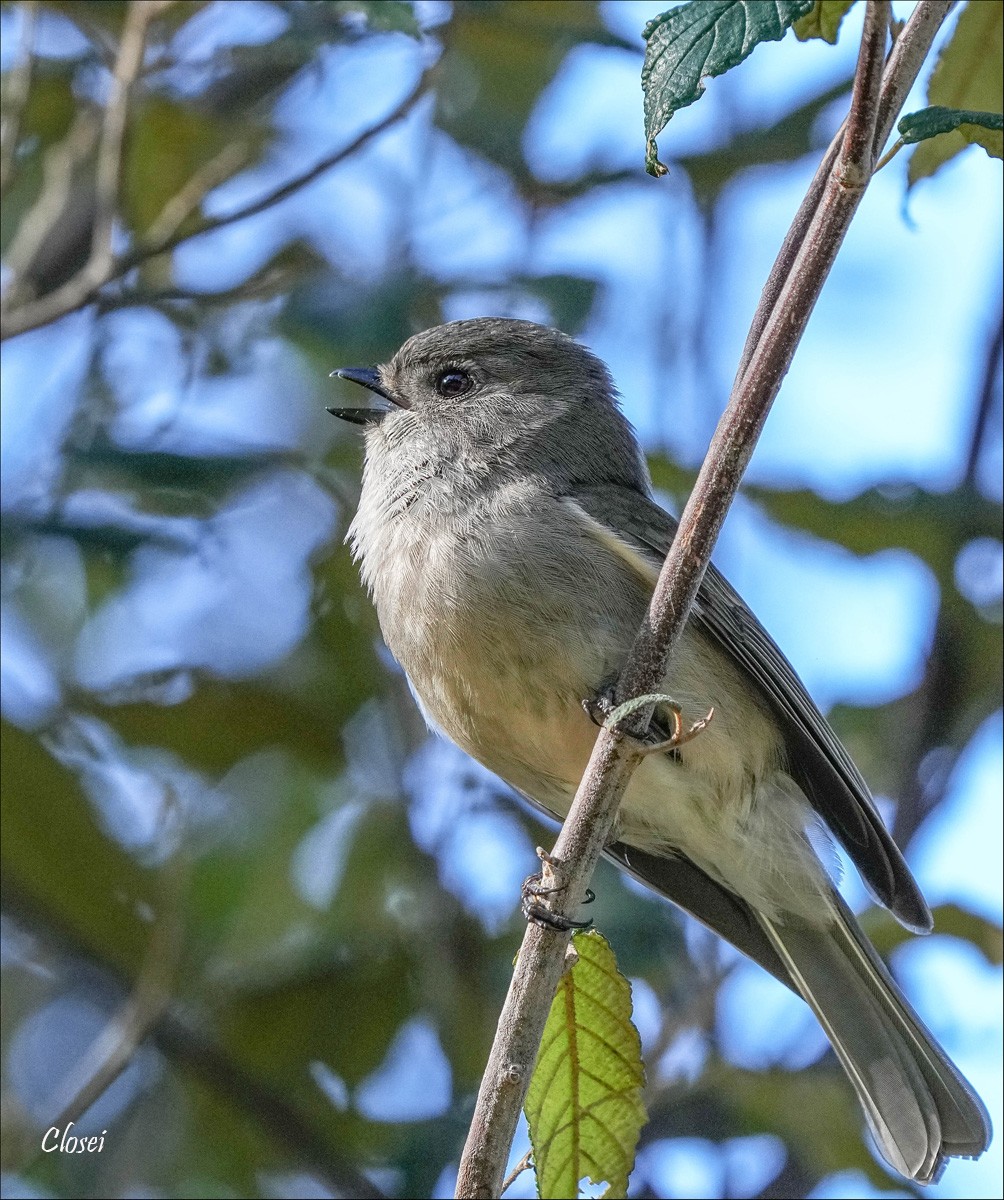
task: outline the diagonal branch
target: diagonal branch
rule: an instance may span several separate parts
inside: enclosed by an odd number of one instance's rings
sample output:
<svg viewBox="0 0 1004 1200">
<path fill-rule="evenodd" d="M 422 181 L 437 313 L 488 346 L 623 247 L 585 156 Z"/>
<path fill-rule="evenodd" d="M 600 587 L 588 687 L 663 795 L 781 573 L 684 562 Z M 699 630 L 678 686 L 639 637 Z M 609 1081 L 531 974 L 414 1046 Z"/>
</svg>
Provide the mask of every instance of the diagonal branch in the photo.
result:
<svg viewBox="0 0 1004 1200">
<path fill-rule="evenodd" d="M 18 293 L 16 279 L 7 290 L 2 336 L 8 336 L 34 328 L 80 307 L 109 276 L 115 262 L 113 245 L 114 225 L 119 205 L 124 143 L 131 89 L 141 70 L 149 25 L 173 0 L 132 0 L 127 12 L 104 113 L 98 146 L 95 179 L 95 210 L 89 259 L 76 274 L 60 287 L 41 298 L 8 310 L 10 298 Z M 32 212 L 37 216 L 44 197 Z M 43 232 L 43 236 L 51 230 L 51 223 Z"/>
<path fill-rule="evenodd" d="M 429 87 L 436 67 L 429 67 L 421 76 L 414 87 L 388 114 L 356 136 L 351 142 L 252 202 L 228 213 L 205 218 L 185 230 L 181 226 L 205 195 L 219 180 L 219 174 L 236 160 L 240 147 L 224 150 L 190 181 L 166 204 L 147 237 L 131 250 L 116 257 L 109 255 L 97 268 L 91 263 L 65 285 L 53 293 L 4 313 L 0 340 L 41 326 L 82 307 L 94 299 L 101 288 L 149 259 L 172 250 L 182 243 L 258 214 L 278 204 L 357 152 L 380 134 L 406 116 Z"/>
<path fill-rule="evenodd" d="M 618 684 L 618 698 L 660 691 L 668 660 L 684 626 L 717 537 L 770 408 L 869 179 L 876 138 L 897 113 L 891 97 L 906 96 L 925 55 L 894 52 L 877 87 L 889 24 L 889 0 L 869 0 L 848 120 L 838 145 L 830 149 L 786 240 L 758 308 L 742 366 L 663 567 L 648 612 Z M 498 1197 L 509 1151 L 551 1003 L 561 973 L 568 936 L 528 925 L 484 1076 L 458 1175 L 456 1197 Z M 620 800 L 641 755 L 634 741 L 616 729 L 601 729 L 578 791 L 554 849 L 559 887 L 550 908 L 559 918 L 574 912 L 610 835 Z M 921 0 L 901 37 L 915 48 L 924 27 L 927 48 L 951 4 L 943 0 Z"/>
<path fill-rule="evenodd" d="M 21 121 L 30 90 L 35 58 L 33 44 L 38 8 L 37 0 L 28 0 L 22 7 L 22 21 L 21 45 L 16 63 L 11 71 L 5 101 L 5 110 L 0 121 L 0 197 L 5 195 L 14 175 L 14 161 L 20 136 Z"/>
<path fill-rule="evenodd" d="M 250 1127 L 274 1144 L 285 1157 L 318 1177 L 331 1195 L 362 1200 L 382 1200 L 383 1193 L 343 1155 L 329 1129 L 323 1133 L 283 1093 L 266 1082 L 229 1053 L 223 1045 L 196 1026 L 181 1004 L 176 1002 L 152 1021 L 148 1036 L 182 1077 L 189 1076 L 204 1085 Z M 126 992 L 130 983 L 121 969 L 110 962 L 103 950 L 90 943 L 73 924 L 48 908 L 6 870 L 0 885 L 0 905 L 5 916 L 37 935 L 65 961 L 65 969 L 78 985 L 93 986 L 104 996 L 111 989 Z M 41 1153 L 32 1129 L 36 1157 Z"/>
</svg>

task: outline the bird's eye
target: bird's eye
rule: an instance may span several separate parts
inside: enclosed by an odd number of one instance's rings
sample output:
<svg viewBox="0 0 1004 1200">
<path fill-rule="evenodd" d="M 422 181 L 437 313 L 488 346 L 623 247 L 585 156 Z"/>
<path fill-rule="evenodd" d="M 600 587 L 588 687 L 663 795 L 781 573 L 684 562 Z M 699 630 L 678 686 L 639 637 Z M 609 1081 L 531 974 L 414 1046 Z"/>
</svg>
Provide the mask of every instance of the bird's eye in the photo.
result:
<svg viewBox="0 0 1004 1200">
<path fill-rule="evenodd" d="M 435 380 L 435 388 L 440 395 L 445 398 L 457 397 L 469 391 L 473 385 L 473 381 L 469 373 L 458 368 L 450 368 L 439 373 Z"/>
</svg>

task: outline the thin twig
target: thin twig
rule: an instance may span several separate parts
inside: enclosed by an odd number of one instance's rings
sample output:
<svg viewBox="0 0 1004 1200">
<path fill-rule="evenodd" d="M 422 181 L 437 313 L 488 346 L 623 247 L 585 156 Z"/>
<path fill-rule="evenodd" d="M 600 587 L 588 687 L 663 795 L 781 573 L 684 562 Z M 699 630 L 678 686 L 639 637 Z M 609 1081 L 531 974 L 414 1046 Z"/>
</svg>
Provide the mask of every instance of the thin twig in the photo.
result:
<svg viewBox="0 0 1004 1200">
<path fill-rule="evenodd" d="M 963 486 L 976 487 L 979 465 L 996 396 L 996 382 L 1004 352 L 1004 307 L 999 307 L 995 333 L 987 345 L 983 371 L 963 478 Z"/>
<path fill-rule="evenodd" d="M 64 284 L 45 296 L 14 308 L 13 303 L 19 292 L 16 279 L 4 297 L 4 325 L 1 336 L 8 336 L 36 327 L 82 306 L 98 286 L 107 279 L 116 262 L 113 247 L 114 224 L 118 209 L 125 133 L 131 88 L 141 70 L 149 24 L 170 4 L 172 0 L 132 0 L 127 12 L 102 123 L 95 174 L 95 210 L 89 258 L 83 267 Z"/>
<path fill-rule="evenodd" d="M 91 155 L 97 142 L 100 127 L 95 111 L 83 107 L 76 114 L 65 137 L 45 151 L 42 163 L 42 183 L 36 199 L 21 221 L 7 251 L 6 264 L 11 274 L 11 281 L 3 298 L 3 304 L 14 310 L 22 303 L 34 298 L 33 292 L 34 282 L 30 277 L 32 267 L 43 245 L 59 221 L 63 219 L 81 166 Z"/>
<path fill-rule="evenodd" d="M 88 276 L 102 276 L 113 258 L 113 228 L 119 205 L 125 132 L 127 123 L 130 91 L 142 67 L 149 23 L 166 7 L 164 0 L 133 0 L 128 7 L 105 110 L 97 158 L 95 180 L 95 214 L 92 233 L 91 259 L 83 271 Z"/>
<path fill-rule="evenodd" d="M 617 699 L 661 690 L 668 660 L 682 631 L 724 518 L 847 228 L 862 197 L 873 152 L 866 133 L 875 127 L 875 114 L 867 109 L 866 96 L 875 97 L 875 67 L 882 59 L 888 26 L 888 2 L 869 1 L 846 133 L 837 154 L 827 155 L 830 166 L 809 218 L 799 210 L 804 233 L 774 299 L 766 291 L 754 322 L 761 328 L 745 370 L 741 370 L 662 569 L 644 625 L 639 632 L 617 687 Z M 530 924 L 526 932 L 484 1076 L 458 1174 L 456 1197 L 498 1197 L 509 1151 L 555 989 L 560 978 L 568 936 Z M 574 914 L 611 832 L 619 801 L 641 756 L 632 740 L 617 730 L 600 730 L 588 766 L 552 854 L 561 865 L 551 908 L 558 917 Z M 902 54 L 888 65 L 882 91 L 905 95 L 923 59 Z M 909 22 L 930 22 L 932 8 L 947 13 L 947 5 L 921 2 Z M 860 172 L 861 183 L 850 187 L 842 180 Z M 910 74 L 906 83 L 890 75 Z"/>
<path fill-rule="evenodd" d="M 424 72 L 414 87 L 390 113 L 355 137 L 350 143 L 320 160 L 310 168 L 240 209 L 214 217 L 208 217 L 186 230 L 167 230 L 166 212 L 182 208 L 182 202 L 169 201 L 155 225 L 165 218 L 161 237 L 156 241 L 149 237 L 133 249 L 109 261 L 101 275 L 83 279 L 83 272 L 58 291 L 6 313 L 0 335 L 4 339 L 41 326 L 87 304 L 102 287 L 150 258 L 170 251 L 182 243 L 258 214 L 298 191 L 361 149 L 374 138 L 407 115 L 429 86 L 435 67 L 430 67 Z M 184 193 L 190 189 L 187 183 L 180 191 Z"/>
<path fill-rule="evenodd" d="M 208 193 L 228 179 L 246 164 L 249 153 L 248 144 L 235 142 L 227 145 L 215 156 L 196 170 L 175 195 L 168 200 L 143 237 L 143 243 L 150 246 L 167 245 L 178 233 L 182 225 L 197 209 Z"/>
<path fill-rule="evenodd" d="M 521 1174 L 530 1168 L 532 1161 L 533 1154 L 532 1149 L 526 1152 L 503 1182 L 501 1194 L 503 1195 Z"/>
<path fill-rule="evenodd" d="M 888 139 L 904 103 L 937 34 L 950 11 L 956 5 L 956 0 L 921 0 L 904 25 L 891 50 L 880 95 L 875 131 L 874 151 L 877 157 Z"/>
<path fill-rule="evenodd" d="M 132 990 L 121 1009 L 108 1023 L 59 1087 L 48 1108 L 56 1114 L 51 1124 L 61 1130 L 78 1120 L 118 1077 L 131 1061 L 136 1051 L 167 1009 L 183 945 L 183 910 L 189 860 L 183 834 L 182 843 L 158 873 L 159 897 L 146 953 Z M 158 837 L 169 836 L 169 825 L 182 816 L 174 792 L 168 789 L 162 811 Z"/>
<path fill-rule="evenodd" d="M 17 62 L 10 72 L 3 114 L 0 120 L 0 199 L 4 196 L 12 180 L 14 162 L 24 109 L 29 95 L 34 64 L 34 32 L 38 7 L 37 0 L 27 0 L 21 7 L 23 23 L 21 41 Z"/>
<path fill-rule="evenodd" d="M 374 138 L 407 115 L 429 86 L 435 67 L 430 67 L 425 70 L 409 93 L 381 120 L 364 130 L 345 146 L 321 159 L 310 168 L 245 206 L 226 214 L 205 218 L 188 231 L 180 232 L 176 231 L 157 240 L 149 237 L 131 252 L 122 256 L 108 280 L 115 278 L 151 257 L 170 251 L 182 243 L 258 214 L 272 207 L 304 187 L 361 149 Z"/>
<path fill-rule="evenodd" d="M 333 1195 L 369 1200 L 382 1200 L 383 1194 L 337 1150 L 330 1128 L 322 1135 L 288 1097 L 288 1091 L 275 1090 L 248 1069 L 225 1048 L 173 1008 L 164 1013 L 154 1025 L 150 1035 L 159 1050 L 184 1079 L 187 1074 L 200 1082 L 230 1109 L 271 1141 L 285 1157 L 318 1177 Z M 0 881 L 0 903 L 5 914 L 40 936 L 64 957 L 66 973 L 78 981 L 90 981 L 101 995 L 110 987 L 123 988 L 129 986 L 121 971 L 109 963 L 102 950 L 84 939 L 78 930 L 19 885 L 9 870 Z"/>
</svg>

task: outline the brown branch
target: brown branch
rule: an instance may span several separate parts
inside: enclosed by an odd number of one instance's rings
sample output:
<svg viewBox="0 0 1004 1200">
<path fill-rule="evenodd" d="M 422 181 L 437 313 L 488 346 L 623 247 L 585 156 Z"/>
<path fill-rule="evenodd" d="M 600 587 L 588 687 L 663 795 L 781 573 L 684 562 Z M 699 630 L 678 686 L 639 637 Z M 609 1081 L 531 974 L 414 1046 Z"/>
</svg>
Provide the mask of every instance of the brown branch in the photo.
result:
<svg viewBox="0 0 1004 1200">
<path fill-rule="evenodd" d="M 645 623 L 640 630 L 617 687 L 619 697 L 660 691 L 669 657 L 681 633 L 724 518 L 836 254 L 867 185 L 875 141 L 883 122 L 897 115 L 886 97 L 906 94 L 923 61 L 923 54 L 893 53 L 879 93 L 876 75 L 884 54 L 889 15 L 888 0 L 869 0 L 847 126 L 838 149 L 827 154 L 828 167 L 821 184 L 813 183 L 813 206 L 801 208 L 778 259 L 787 259 L 774 290 L 765 289 L 753 326 L 761 331 L 748 346 L 748 358 L 740 372 L 659 577 Z M 499 1023 L 458 1174 L 456 1197 L 498 1197 L 508 1154 L 562 965 L 569 934 L 528 926 Z M 557 917 L 574 913 L 612 830 L 619 801 L 641 756 L 634 741 L 615 728 L 599 732 L 587 769 L 553 851 L 557 890 L 550 905 Z M 897 44 L 920 45 L 919 36 L 908 36 L 920 26 L 934 25 L 927 46 L 950 5 L 921 0 Z"/>
<path fill-rule="evenodd" d="M 1 336 L 8 336 L 34 328 L 80 307 L 108 277 L 116 262 L 113 247 L 114 224 L 119 202 L 125 132 L 127 123 L 130 92 L 142 66 L 149 24 L 170 4 L 172 0 L 132 0 L 127 12 L 103 119 L 97 154 L 95 181 L 95 212 L 88 261 L 71 279 L 44 297 L 12 308 L 12 300 L 18 293 L 17 280 L 13 281 L 5 299 Z M 43 233 L 52 231 L 50 224 Z"/>
<path fill-rule="evenodd" d="M 103 275 L 113 258 L 113 233 L 120 197 L 125 132 L 127 123 L 130 91 L 142 67 L 149 24 L 168 6 L 169 0 L 133 0 L 128 7 L 105 110 L 97 158 L 95 182 L 95 214 L 92 233 L 91 259 L 82 272 L 87 278 Z"/>
<path fill-rule="evenodd" d="M 4 196 L 13 178 L 15 156 L 20 135 L 21 121 L 30 90 L 34 63 L 33 40 L 38 8 L 37 0 L 28 0 L 22 5 L 23 21 L 21 44 L 17 60 L 10 73 L 5 108 L 0 124 L 0 199 Z"/>
<path fill-rule="evenodd" d="M 1004 349 L 1004 305 L 999 308 L 995 333 L 988 344 L 981 381 L 963 479 L 963 486 L 976 487 L 978 469 L 996 396 L 996 382 Z"/>
<path fill-rule="evenodd" d="M 928 0 L 916 9 L 895 40 L 883 75 L 874 130 L 874 153 L 875 157 L 887 140 L 897 116 L 928 52 L 938 30 L 954 4 L 956 0 Z M 745 373 L 751 356 L 763 333 L 763 325 L 777 303 L 780 291 L 789 276 L 804 241 L 809 224 L 820 203 L 823 191 L 842 146 L 847 122 L 840 126 L 815 175 L 785 239 L 768 279 L 750 329 L 737 372 L 737 381 Z"/>
<path fill-rule="evenodd" d="M 382 1200 L 383 1193 L 353 1166 L 287 1099 L 238 1062 L 215 1040 L 194 1025 L 173 1006 L 156 1020 L 150 1032 L 151 1039 L 172 1066 L 200 1081 L 306 1170 L 316 1175 L 334 1195 L 362 1200 Z M 0 904 L 4 913 L 22 926 L 33 931 L 67 960 L 67 972 L 77 983 L 92 984 L 101 995 L 111 986 L 124 990 L 129 984 L 121 971 L 109 964 L 105 955 L 13 878 L 13 871 L 6 871 L 0 886 Z"/>
<path fill-rule="evenodd" d="M 42 163 L 42 184 L 35 200 L 21 221 L 7 251 L 6 262 L 12 278 L 2 302 L 5 309 L 15 311 L 21 303 L 34 299 L 35 281 L 30 278 L 33 267 L 46 241 L 56 226 L 65 216 L 79 167 L 91 156 L 99 136 L 99 124 L 96 113 L 86 107 L 77 112 L 65 136 L 45 152 Z"/>
<path fill-rule="evenodd" d="M 160 895 L 146 953 L 129 996 L 60 1085 L 48 1106 L 55 1115 L 50 1124 L 61 1130 L 78 1120 L 128 1066 L 137 1050 L 169 1007 L 172 985 L 182 952 L 184 892 L 188 874 L 188 852 L 183 843 L 158 873 Z M 169 792 L 165 798 L 158 837 L 168 836 L 168 822 L 182 819 L 176 796 Z"/>
<path fill-rule="evenodd" d="M 195 196 L 191 179 L 166 206 L 154 224 L 153 231 L 160 235 L 155 239 L 150 237 L 131 250 L 105 261 L 101 271 L 86 268 L 57 291 L 5 313 L 0 340 L 37 328 L 82 307 L 93 299 L 101 288 L 151 258 L 170 251 L 182 243 L 258 214 L 298 191 L 358 151 L 375 137 L 406 116 L 429 86 L 435 67 L 429 67 L 422 75 L 414 87 L 394 109 L 339 150 L 324 157 L 310 168 L 240 209 L 214 217 L 208 217 L 183 232 L 178 227 L 202 196 Z M 204 169 L 203 180 L 208 188 L 212 186 L 214 164 L 219 168 L 220 155 Z"/>
</svg>

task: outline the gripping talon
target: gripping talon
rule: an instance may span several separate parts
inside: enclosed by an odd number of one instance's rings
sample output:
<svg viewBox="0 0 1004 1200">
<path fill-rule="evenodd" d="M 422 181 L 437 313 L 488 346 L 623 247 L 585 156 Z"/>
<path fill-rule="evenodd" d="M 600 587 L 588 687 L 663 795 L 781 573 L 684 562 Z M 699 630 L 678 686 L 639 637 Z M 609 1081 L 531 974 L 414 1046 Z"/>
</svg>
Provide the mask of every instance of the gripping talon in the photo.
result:
<svg viewBox="0 0 1004 1200">
<path fill-rule="evenodd" d="M 540 899 L 564 890 L 566 885 L 559 883 L 549 886 L 544 885 L 542 873 L 537 873 L 526 878 L 521 887 L 521 909 L 524 919 L 541 927 L 561 932 L 577 929 L 585 929 L 593 924 L 592 920 L 579 921 L 553 912 Z M 536 852 L 541 861 L 551 867 L 560 867 L 560 862 L 539 846 Z M 587 890 L 584 903 L 589 903 L 595 898 L 592 890 Z"/>
</svg>

